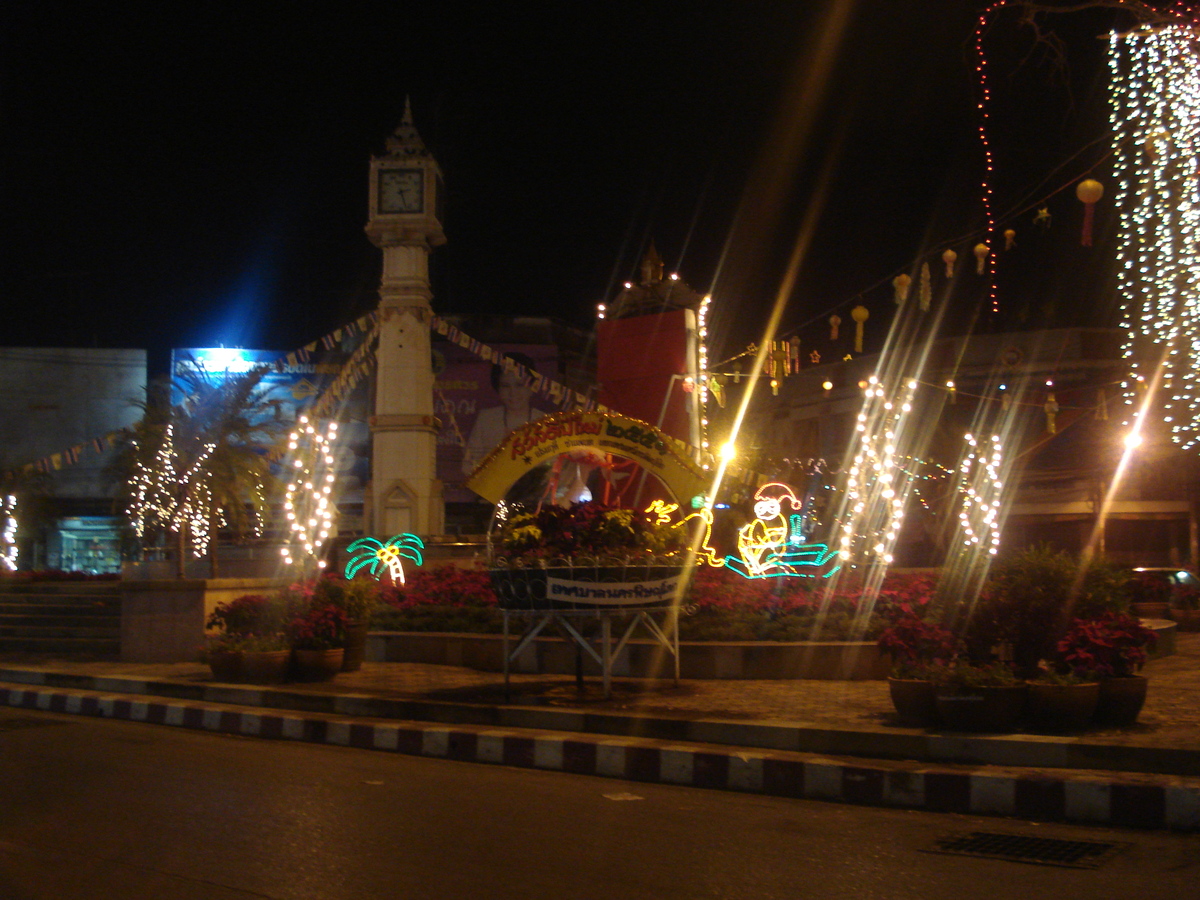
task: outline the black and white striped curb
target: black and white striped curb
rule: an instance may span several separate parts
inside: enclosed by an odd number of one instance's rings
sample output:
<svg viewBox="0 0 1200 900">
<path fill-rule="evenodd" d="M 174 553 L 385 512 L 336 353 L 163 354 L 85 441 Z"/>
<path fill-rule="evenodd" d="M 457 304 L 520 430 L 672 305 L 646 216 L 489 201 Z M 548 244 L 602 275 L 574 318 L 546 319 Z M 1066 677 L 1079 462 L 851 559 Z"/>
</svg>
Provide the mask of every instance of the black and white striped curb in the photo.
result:
<svg viewBox="0 0 1200 900">
<path fill-rule="evenodd" d="M 188 701 L 157 701 L 116 694 L 48 688 L 0 688 L 0 706 L 95 716 L 254 737 L 302 741 L 472 762 L 482 762 L 648 782 L 890 807 L 1156 829 L 1200 830 L 1200 778 L 1135 774 L 1044 772 L 886 761 L 847 761 L 794 752 L 746 750 L 710 745 L 685 745 L 653 740 L 467 726 L 341 718 L 248 710 L 234 706 Z"/>
</svg>

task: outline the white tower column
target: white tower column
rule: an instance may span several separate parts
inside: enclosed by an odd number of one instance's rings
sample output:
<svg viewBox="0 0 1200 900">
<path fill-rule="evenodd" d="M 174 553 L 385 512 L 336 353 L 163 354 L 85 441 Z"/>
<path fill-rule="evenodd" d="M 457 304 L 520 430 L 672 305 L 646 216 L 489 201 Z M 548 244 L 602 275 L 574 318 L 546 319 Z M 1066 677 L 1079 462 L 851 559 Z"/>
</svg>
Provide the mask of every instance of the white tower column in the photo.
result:
<svg viewBox="0 0 1200 900">
<path fill-rule="evenodd" d="M 371 159 L 370 218 L 365 232 L 383 252 L 374 415 L 371 420 L 372 444 L 371 532 L 382 538 L 408 531 L 425 536 L 444 532 L 444 506 L 442 486 L 436 475 L 436 438 L 438 426 L 434 416 L 430 329 L 432 310 L 427 258 L 432 249 L 446 241 L 435 209 L 441 188 L 439 169 L 412 125 L 411 110 L 406 106 L 403 123 L 388 141 L 388 155 Z"/>
</svg>

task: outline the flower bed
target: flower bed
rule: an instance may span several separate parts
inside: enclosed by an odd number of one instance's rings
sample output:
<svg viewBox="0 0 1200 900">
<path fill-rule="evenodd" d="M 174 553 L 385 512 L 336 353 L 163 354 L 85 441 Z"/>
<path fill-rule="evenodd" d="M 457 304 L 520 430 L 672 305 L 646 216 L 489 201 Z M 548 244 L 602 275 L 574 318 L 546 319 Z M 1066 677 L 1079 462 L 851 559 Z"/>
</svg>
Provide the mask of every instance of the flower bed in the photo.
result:
<svg viewBox="0 0 1200 900">
<path fill-rule="evenodd" d="M 816 641 L 871 640 L 877 637 L 892 610 L 902 607 L 922 611 L 932 596 L 935 580 L 928 574 L 889 574 L 871 610 L 862 608 L 860 591 L 846 582 L 827 598 L 824 582 L 792 578 L 749 580 L 726 569 L 698 566 L 680 620 L 681 641 Z M 382 589 L 384 603 L 371 622 L 374 630 L 437 632 L 500 633 L 503 621 L 489 573 L 483 569 L 467 570 L 448 565 L 414 572 L 405 585 Z"/>
</svg>

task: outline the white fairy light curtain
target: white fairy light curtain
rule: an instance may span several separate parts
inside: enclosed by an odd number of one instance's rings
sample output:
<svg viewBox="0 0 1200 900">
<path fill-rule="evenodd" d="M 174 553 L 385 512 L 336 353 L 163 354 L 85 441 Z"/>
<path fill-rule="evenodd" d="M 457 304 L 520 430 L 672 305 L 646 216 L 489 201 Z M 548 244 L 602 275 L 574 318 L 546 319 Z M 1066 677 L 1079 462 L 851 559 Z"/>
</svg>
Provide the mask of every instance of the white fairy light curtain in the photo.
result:
<svg viewBox="0 0 1200 900">
<path fill-rule="evenodd" d="M 1175 442 L 1189 449 L 1200 441 L 1200 200 L 1200 180 L 1196 171 L 1200 154 L 1200 56 L 1197 52 L 1197 28 L 1181 24 L 1155 28 L 1143 27 L 1110 36 L 1111 114 L 1114 136 L 1114 166 L 1117 179 L 1115 202 L 1119 210 L 1118 286 L 1123 303 L 1124 354 L 1130 360 L 1130 377 L 1123 387 L 1127 404 L 1136 401 L 1139 383 L 1150 383 L 1161 360 L 1162 414 Z"/>
</svg>

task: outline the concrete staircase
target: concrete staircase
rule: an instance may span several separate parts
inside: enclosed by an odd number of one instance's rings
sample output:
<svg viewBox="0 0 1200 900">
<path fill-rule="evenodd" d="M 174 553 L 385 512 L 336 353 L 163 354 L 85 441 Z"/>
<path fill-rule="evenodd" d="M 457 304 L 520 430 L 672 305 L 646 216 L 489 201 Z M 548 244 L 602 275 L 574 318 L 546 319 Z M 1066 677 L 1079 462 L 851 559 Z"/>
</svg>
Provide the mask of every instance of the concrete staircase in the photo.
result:
<svg viewBox="0 0 1200 900">
<path fill-rule="evenodd" d="M 120 654 L 121 594 L 120 582 L 0 583 L 0 652 L 10 652 L 114 658 Z"/>
</svg>

